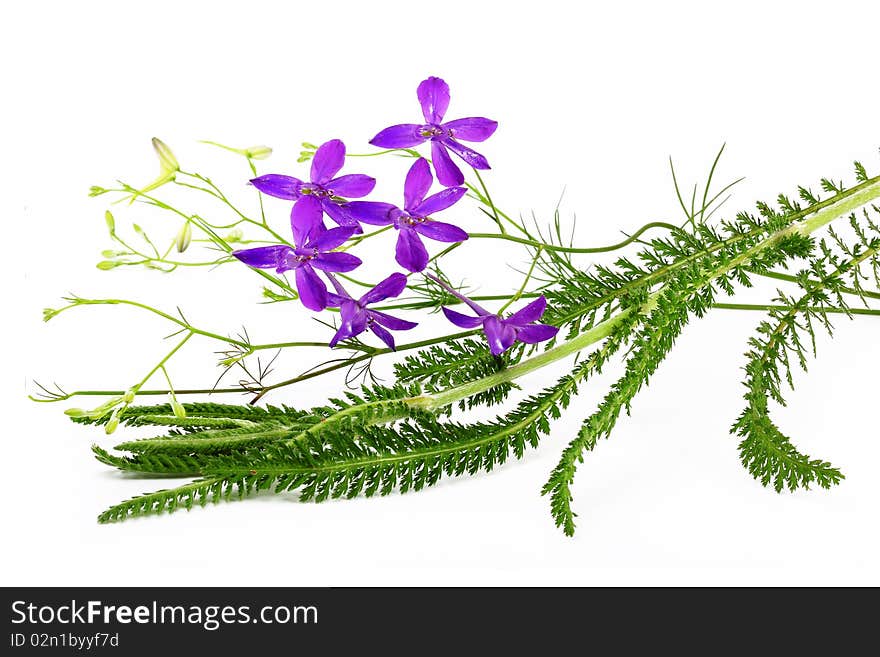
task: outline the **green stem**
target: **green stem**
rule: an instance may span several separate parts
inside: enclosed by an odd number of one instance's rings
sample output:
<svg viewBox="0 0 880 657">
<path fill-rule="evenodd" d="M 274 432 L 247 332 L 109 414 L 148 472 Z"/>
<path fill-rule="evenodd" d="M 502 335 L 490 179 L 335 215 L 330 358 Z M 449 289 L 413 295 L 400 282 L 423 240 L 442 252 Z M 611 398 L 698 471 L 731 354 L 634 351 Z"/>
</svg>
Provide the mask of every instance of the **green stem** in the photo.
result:
<svg viewBox="0 0 880 657">
<path fill-rule="evenodd" d="M 586 248 L 578 247 L 570 247 L 548 244 L 535 240 L 521 238 L 504 234 L 482 233 L 471 233 L 469 237 L 479 239 L 498 239 L 527 245 L 549 251 L 567 253 L 578 253 L 583 254 L 608 252 L 620 249 L 634 242 L 644 233 L 653 228 L 663 228 L 671 230 L 681 230 L 676 226 L 669 223 L 657 221 L 646 224 L 637 230 L 633 235 L 622 241 L 607 246 Z"/>
<path fill-rule="evenodd" d="M 775 304 L 746 304 L 724 303 L 716 303 L 711 306 L 717 309 L 756 311 L 786 311 L 797 310 L 790 306 Z M 817 307 L 808 307 L 800 310 L 805 312 L 820 313 L 830 313 L 852 315 L 880 316 L 880 310 L 857 308 Z"/>
<path fill-rule="evenodd" d="M 800 279 L 795 276 L 786 274 L 779 272 L 758 272 L 752 271 L 757 275 L 778 280 L 794 283 L 800 283 Z M 866 291 L 844 286 L 841 286 L 840 291 L 851 295 L 880 300 L 880 292 Z"/>
</svg>

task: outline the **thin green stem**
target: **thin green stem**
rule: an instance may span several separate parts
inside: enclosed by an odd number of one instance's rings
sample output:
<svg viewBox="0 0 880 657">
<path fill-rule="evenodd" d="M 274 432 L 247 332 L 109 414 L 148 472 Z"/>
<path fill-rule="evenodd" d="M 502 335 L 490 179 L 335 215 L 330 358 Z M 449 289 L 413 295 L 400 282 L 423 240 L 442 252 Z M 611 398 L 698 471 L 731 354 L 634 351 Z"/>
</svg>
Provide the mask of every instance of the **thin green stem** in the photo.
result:
<svg viewBox="0 0 880 657">
<path fill-rule="evenodd" d="M 779 272 L 767 272 L 754 271 L 750 272 L 760 276 L 793 283 L 800 283 L 800 279 L 795 276 L 786 274 Z M 867 298 L 876 299 L 880 300 L 880 292 L 866 291 L 844 286 L 841 286 L 840 291 L 850 295 Z"/>
<path fill-rule="evenodd" d="M 718 309 L 734 310 L 757 311 L 787 311 L 798 310 L 802 312 L 823 313 L 830 313 L 851 315 L 880 316 L 880 310 L 857 308 L 815 307 L 810 307 L 798 309 L 786 305 L 772 304 L 747 304 L 725 303 L 716 303 L 711 306 Z"/>
<path fill-rule="evenodd" d="M 508 235 L 502 235 L 490 233 L 471 233 L 469 237 L 479 239 L 498 239 L 523 244 L 548 251 L 567 253 L 577 253 L 584 254 L 609 252 L 623 248 L 634 242 L 645 232 L 654 228 L 664 228 L 670 230 L 681 230 L 677 226 L 664 222 L 656 221 L 644 225 L 629 237 L 622 241 L 607 246 L 597 247 L 571 247 L 549 244 L 531 239 L 526 239 Z"/>
<path fill-rule="evenodd" d="M 152 368 L 140 382 L 133 387 L 136 393 L 159 369 L 164 369 L 164 366 L 172 356 L 185 345 L 194 334 L 193 332 L 188 332 L 181 341 L 162 358 L 156 366 Z"/>
</svg>

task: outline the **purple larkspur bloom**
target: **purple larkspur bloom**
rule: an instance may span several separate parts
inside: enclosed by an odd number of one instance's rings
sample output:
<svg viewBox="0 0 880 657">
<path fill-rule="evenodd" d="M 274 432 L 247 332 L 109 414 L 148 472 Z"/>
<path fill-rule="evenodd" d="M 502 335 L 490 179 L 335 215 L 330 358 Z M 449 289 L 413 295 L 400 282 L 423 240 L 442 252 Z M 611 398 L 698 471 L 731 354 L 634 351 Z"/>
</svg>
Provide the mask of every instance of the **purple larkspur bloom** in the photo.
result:
<svg viewBox="0 0 880 657">
<path fill-rule="evenodd" d="M 508 349 L 516 342 L 531 344 L 543 342 L 555 337 L 559 329 L 553 326 L 537 323 L 546 310 L 546 298 L 542 295 L 508 317 L 504 318 L 490 312 L 473 301 L 445 284 L 437 277 L 430 275 L 428 276 L 476 312 L 476 317 L 462 314 L 443 306 L 442 310 L 448 320 L 457 326 L 470 329 L 482 326 L 492 354 L 498 356 Z"/>
<path fill-rule="evenodd" d="M 404 187 L 404 205 L 403 209 L 387 203 L 354 201 L 350 205 L 350 211 L 353 217 L 364 223 L 375 225 L 393 225 L 398 231 L 396 250 L 396 261 L 408 271 L 419 272 L 425 269 L 430 258 L 421 237 L 448 243 L 460 242 L 468 239 L 468 234 L 460 228 L 451 224 L 435 221 L 431 215 L 448 208 L 462 198 L 467 190 L 463 187 L 450 187 L 426 198 L 424 198 L 434 182 L 427 159 L 418 158 L 407 174 Z"/>
<path fill-rule="evenodd" d="M 341 140 L 336 139 L 325 142 L 317 149 L 312 160 L 309 183 L 291 176 L 278 174 L 269 174 L 255 178 L 250 181 L 259 191 L 277 198 L 296 201 L 295 205 L 305 198 L 315 198 L 319 200 L 322 210 L 334 221 L 341 226 L 353 226 L 360 233 L 360 227 L 347 210 L 347 198 L 362 198 L 372 191 L 376 183 L 375 178 L 362 174 L 349 174 L 335 177 L 344 165 L 346 148 Z"/>
<path fill-rule="evenodd" d="M 325 284 L 314 269 L 326 272 L 350 272 L 362 263 L 361 259 L 348 253 L 332 251 L 347 241 L 357 230 L 352 226 L 337 227 L 328 230 L 323 226 L 321 202 L 315 197 L 307 196 L 300 199 L 293 209 L 291 222 L 294 236 L 294 247 L 285 244 L 260 247 L 235 251 L 233 255 L 242 262 L 252 267 L 264 269 L 275 269 L 279 274 L 294 269 L 297 290 L 304 307 L 314 311 L 322 310 L 328 306 L 328 292 Z"/>
<path fill-rule="evenodd" d="M 475 169 L 490 169 L 485 157 L 460 142 L 481 142 L 489 138 L 495 131 L 498 125 L 496 121 L 481 117 L 471 117 L 442 122 L 450 101 L 449 85 L 440 78 L 431 76 L 418 85 L 417 94 L 426 123 L 393 125 L 381 131 L 369 142 L 373 145 L 384 148 L 409 148 L 430 140 L 433 165 L 439 182 L 446 187 L 462 185 L 465 177 L 449 155 L 450 150 Z"/>
<path fill-rule="evenodd" d="M 350 339 L 369 329 L 391 349 L 395 349 L 394 336 L 387 330 L 409 330 L 415 327 L 417 323 L 394 317 L 385 313 L 367 308 L 368 305 L 393 297 L 400 296 L 407 284 L 407 277 L 400 273 L 395 273 L 382 281 L 357 300 L 351 297 L 335 277 L 329 276 L 337 292 L 329 294 L 329 300 L 331 304 L 340 308 L 340 327 L 330 342 L 330 347 L 335 347 L 341 340 Z"/>
</svg>

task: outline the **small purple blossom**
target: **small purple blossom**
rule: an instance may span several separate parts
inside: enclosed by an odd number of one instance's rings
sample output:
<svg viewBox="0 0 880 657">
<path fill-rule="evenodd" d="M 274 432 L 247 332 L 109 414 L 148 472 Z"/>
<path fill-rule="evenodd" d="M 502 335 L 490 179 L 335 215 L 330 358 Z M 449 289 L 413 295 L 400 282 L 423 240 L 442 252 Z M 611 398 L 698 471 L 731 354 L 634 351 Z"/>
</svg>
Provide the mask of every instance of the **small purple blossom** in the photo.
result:
<svg viewBox="0 0 880 657">
<path fill-rule="evenodd" d="M 475 169 L 490 169 L 485 157 L 464 145 L 459 141 L 481 142 L 489 138 L 495 131 L 498 125 L 496 121 L 481 117 L 469 117 L 441 123 L 450 102 L 450 93 L 448 84 L 440 78 L 432 76 L 421 82 L 416 90 L 426 124 L 401 124 L 391 126 L 381 131 L 369 142 L 373 145 L 384 148 L 409 148 L 430 140 L 433 165 L 440 183 L 447 187 L 463 185 L 464 175 L 448 154 L 450 150 Z"/>
<path fill-rule="evenodd" d="M 282 244 L 235 251 L 233 255 L 245 264 L 255 268 L 274 269 L 279 273 L 294 269 L 297 290 L 304 307 L 314 311 L 322 310 L 328 306 L 328 294 L 326 286 L 314 269 L 326 272 L 350 272 L 362 263 L 361 259 L 348 253 L 332 251 L 347 241 L 356 231 L 356 227 L 348 226 L 326 229 L 323 224 L 321 202 L 314 196 L 305 196 L 298 200 L 292 211 L 292 225 L 294 237 L 294 247 Z"/>
<path fill-rule="evenodd" d="M 411 167 L 406 177 L 404 188 L 404 205 L 403 210 L 389 203 L 353 201 L 349 206 L 350 214 L 361 222 L 374 225 L 393 225 L 398 231 L 396 250 L 396 261 L 408 271 L 419 272 L 425 269 L 430 258 L 421 237 L 448 243 L 460 242 L 468 239 L 468 234 L 460 228 L 451 224 L 435 221 L 430 215 L 448 208 L 462 198 L 467 190 L 463 187 L 450 187 L 426 198 L 425 196 L 434 182 L 427 159 L 419 158 Z"/>
<path fill-rule="evenodd" d="M 442 310 L 448 320 L 457 326 L 470 329 L 482 326 L 492 354 L 498 356 L 508 349 L 517 341 L 529 344 L 544 342 L 554 337 L 559 329 L 553 326 L 537 323 L 546 310 L 546 298 L 542 295 L 505 319 L 490 312 L 450 287 L 437 278 L 429 275 L 429 277 L 467 305 L 477 313 L 476 317 L 462 314 L 443 306 Z"/>
<path fill-rule="evenodd" d="M 395 349 L 394 336 L 386 329 L 397 330 L 409 330 L 415 327 L 417 323 L 397 318 L 382 312 L 368 309 L 367 305 L 400 295 L 406 287 L 407 277 L 400 273 L 394 273 L 356 300 L 352 298 L 334 276 L 329 277 L 336 290 L 336 294 L 332 293 L 328 294 L 330 304 L 340 308 L 340 327 L 330 342 L 330 347 L 335 347 L 341 340 L 350 339 L 369 329 L 391 349 Z"/>
<path fill-rule="evenodd" d="M 370 193 L 376 185 L 376 179 L 362 174 L 350 174 L 334 177 L 344 165 L 346 149 L 342 140 L 334 139 L 323 144 L 317 149 L 312 160 L 309 182 L 305 182 L 294 177 L 280 174 L 269 174 L 255 178 L 250 181 L 259 191 L 277 198 L 296 201 L 295 207 L 304 198 L 315 198 L 319 200 L 322 210 L 335 222 L 341 226 L 352 226 L 360 233 L 360 228 L 356 220 L 349 215 L 345 198 L 361 198 Z"/>
</svg>

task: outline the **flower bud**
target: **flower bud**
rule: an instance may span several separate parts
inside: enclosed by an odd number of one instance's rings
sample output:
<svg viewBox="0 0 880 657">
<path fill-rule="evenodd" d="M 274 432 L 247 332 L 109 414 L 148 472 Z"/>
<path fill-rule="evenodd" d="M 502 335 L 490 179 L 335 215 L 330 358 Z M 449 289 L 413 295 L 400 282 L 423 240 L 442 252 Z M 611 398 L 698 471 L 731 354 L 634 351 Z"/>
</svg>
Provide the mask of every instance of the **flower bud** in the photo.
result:
<svg viewBox="0 0 880 657">
<path fill-rule="evenodd" d="M 96 265 L 98 269 L 104 271 L 108 271 L 113 269 L 121 265 L 123 263 L 116 261 L 109 260 L 101 261 Z"/>
<path fill-rule="evenodd" d="M 118 427 L 119 423 L 118 415 L 115 411 L 104 427 L 107 435 L 113 434 Z"/>
<path fill-rule="evenodd" d="M 174 415 L 177 419 L 182 420 L 188 416 L 184 407 L 176 398 L 177 397 L 172 397 L 171 401 L 171 405 Z"/>
<path fill-rule="evenodd" d="M 132 226 L 135 232 L 141 235 L 145 234 L 142 228 L 139 224 L 133 223 Z"/>
<path fill-rule="evenodd" d="M 136 389 L 132 388 L 126 391 L 121 400 L 126 404 L 130 404 L 134 401 L 136 394 Z"/>
<path fill-rule="evenodd" d="M 192 238 L 192 229 L 190 221 L 186 221 L 178 232 L 175 240 L 176 248 L 179 253 L 183 253 L 189 246 Z"/>
<path fill-rule="evenodd" d="M 105 221 L 108 229 L 111 235 L 115 234 L 115 220 L 111 212 L 108 209 L 105 213 Z"/>
<path fill-rule="evenodd" d="M 179 164 L 173 153 L 167 145 L 156 137 L 152 138 L 152 145 L 158 156 L 160 163 L 161 174 L 165 175 L 173 173 L 179 170 Z"/>
<path fill-rule="evenodd" d="M 102 187 L 98 186 L 91 186 L 89 190 L 89 196 L 94 197 L 99 196 L 108 192 L 108 190 Z"/>
<path fill-rule="evenodd" d="M 245 149 L 245 154 L 248 159 L 259 160 L 267 159 L 272 153 L 272 148 L 262 145 L 258 146 L 255 146 Z"/>
<path fill-rule="evenodd" d="M 227 236 L 226 239 L 227 242 L 237 242 L 242 240 L 243 236 L 243 231 L 237 228 L 230 231 Z"/>
<path fill-rule="evenodd" d="M 43 322 L 47 322 L 56 316 L 60 311 L 52 308 L 43 308 Z"/>
<path fill-rule="evenodd" d="M 72 418 L 80 418 L 88 416 L 88 412 L 83 409 L 79 408 L 69 408 L 64 411 L 64 414 Z"/>
</svg>

